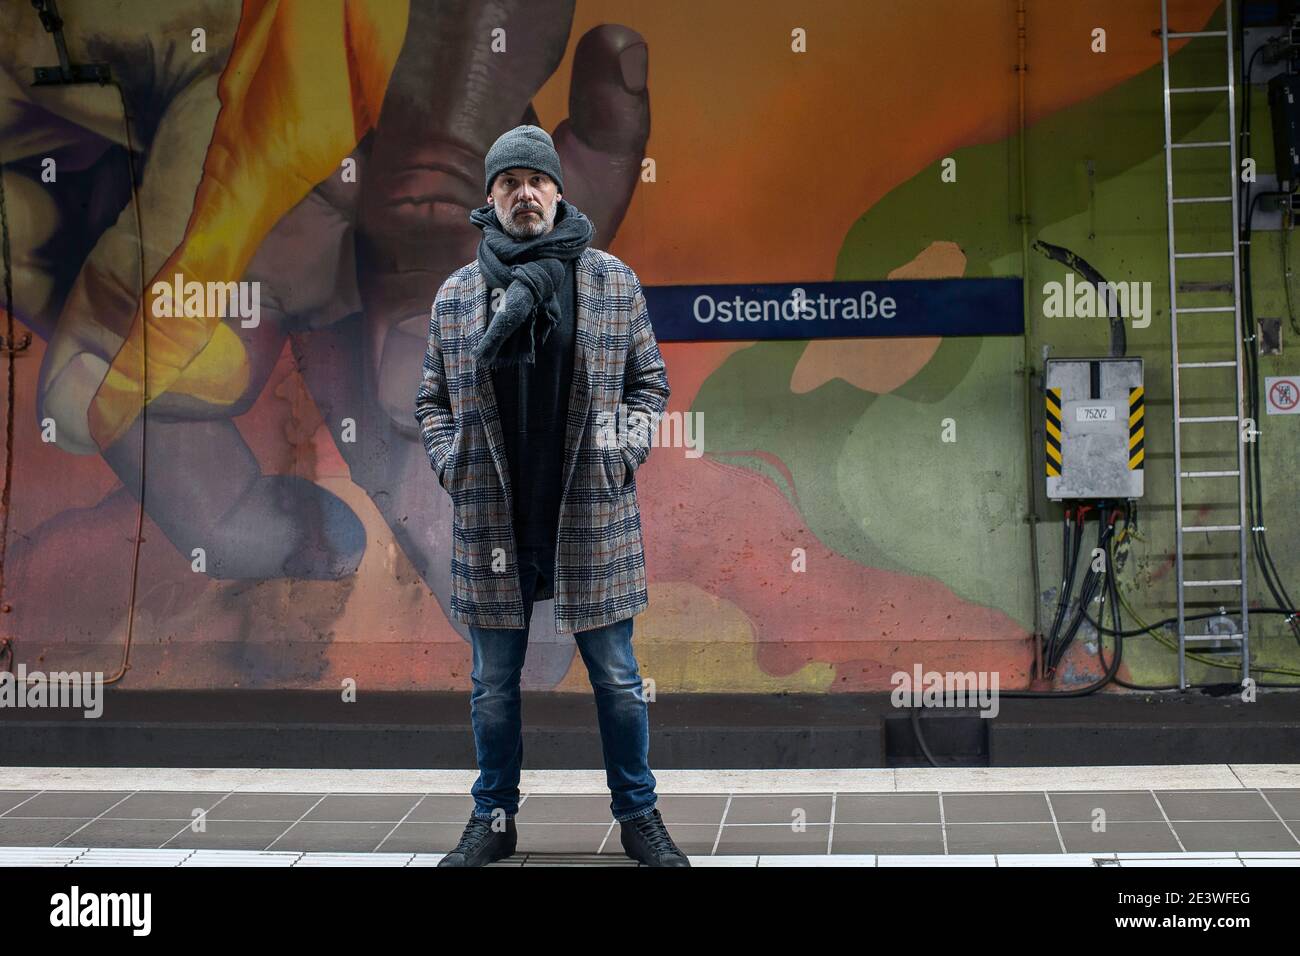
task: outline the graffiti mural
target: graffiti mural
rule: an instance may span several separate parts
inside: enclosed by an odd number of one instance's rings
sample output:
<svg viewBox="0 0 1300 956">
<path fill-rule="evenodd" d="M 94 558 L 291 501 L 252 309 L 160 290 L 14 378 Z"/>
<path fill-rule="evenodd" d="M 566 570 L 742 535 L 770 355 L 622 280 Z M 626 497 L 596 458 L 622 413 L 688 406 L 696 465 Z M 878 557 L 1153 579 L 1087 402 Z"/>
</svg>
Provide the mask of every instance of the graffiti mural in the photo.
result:
<svg viewBox="0 0 1300 956">
<path fill-rule="evenodd" d="M 72 61 L 107 65 L 113 84 L 33 85 L 33 70 L 58 62 L 53 39 L 27 0 L 0 0 L 0 143 L 14 330 L 33 339 L 15 358 L 2 628 L 16 662 L 120 673 L 122 687 L 336 687 L 349 676 L 368 689 L 467 689 L 470 660 L 465 625 L 449 620 L 450 503 L 430 470 L 412 414 L 433 297 L 445 277 L 475 256 L 484 152 L 501 131 L 528 122 L 553 130 L 571 200 L 596 224 L 596 243 L 631 264 L 646 285 L 1022 277 L 1031 291 L 1061 269 L 1025 248 L 1040 237 L 1126 273 L 1161 276 L 1164 206 L 1151 178 L 1161 158 L 1158 42 L 1151 35 L 1153 3 L 1028 4 L 1026 50 L 1017 50 L 1016 2 L 830 3 L 796 13 L 774 0 L 731 6 L 546 0 L 482 3 L 421 0 L 177 0 L 173 2 L 63 0 L 59 8 Z M 998 669 L 1004 689 L 1028 680 L 1034 611 L 1058 570 L 1045 554 L 1040 589 L 1033 587 L 1022 365 L 1041 345 L 1088 350 L 1105 334 L 1094 326 L 1052 330 L 1031 321 L 1029 336 L 663 342 L 674 411 L 704 423 L 703 455 L 659 446 L 638 474 L 652 606 L 637 619 L 638 657 L 660 690 L 837 692 L 886 689 L 898 669 Z M 586 691 L 571 636 L 555 635 L 549 601 L 534 608 L 524 687 Z M 1166 541 L 1151 539 L 1138 581 L 1155 607 L 1167 599 Z M 197 304 L 230 282 L 244 295 L 227 315 Z M 1217 2 L 1177 4 L 1189 30 L 1205 24 Z M 1167 357 L 1160 321 L 1132 349 Z M 1098 23 L 1113 39 L 1100 58 L 1086 40 Z M 1081 646 L 1071 663 L 1085 678 L 1097 664 Z M 1161 658 L 1137 656 L 1148 679 L 1165 673 Z M 945 418 L 956 419 L 957 441 L 939 442 Z"/>
</svg>

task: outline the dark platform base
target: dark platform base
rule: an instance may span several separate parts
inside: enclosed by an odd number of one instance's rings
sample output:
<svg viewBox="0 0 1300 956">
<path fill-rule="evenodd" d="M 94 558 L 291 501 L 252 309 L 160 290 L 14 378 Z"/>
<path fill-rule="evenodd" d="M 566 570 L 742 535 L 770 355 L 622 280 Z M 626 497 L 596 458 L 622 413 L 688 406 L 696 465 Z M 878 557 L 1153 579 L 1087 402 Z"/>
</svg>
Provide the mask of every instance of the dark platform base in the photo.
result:
<svg viewBox="0 0 1300 956">
<path fill-rule="evenodd" d="M 87 720 L 78 712 L 0 708 L 0 766 L 98 766 L 475 769 L 468 693 L 362 693 L 358 702 L 344 704 L 335 693 L 287 691 L 155 692 L 107 691 L 101 718 Z M 1072 766 L 1225 763 L 1300 763 L 1300 691 L 1263 691 L 1255 704 L 1189 692 L 1047 700 L 1001 699 L 999 716 L 987 720 L 971 710 L 927 709 L 919 719 L 925 741 L 940 766 Z M 651 705 L 651 762 L 654 769 L 874 768 L 929 765 L 913 733 L 910 711 L 893 708 L 888 695 L 718 695 L 665 696 Z M 602 767 L 595 706 L 591 695 L 524 693 L 525 767 L 533 769 L 580 769 Z"/>
</svg>

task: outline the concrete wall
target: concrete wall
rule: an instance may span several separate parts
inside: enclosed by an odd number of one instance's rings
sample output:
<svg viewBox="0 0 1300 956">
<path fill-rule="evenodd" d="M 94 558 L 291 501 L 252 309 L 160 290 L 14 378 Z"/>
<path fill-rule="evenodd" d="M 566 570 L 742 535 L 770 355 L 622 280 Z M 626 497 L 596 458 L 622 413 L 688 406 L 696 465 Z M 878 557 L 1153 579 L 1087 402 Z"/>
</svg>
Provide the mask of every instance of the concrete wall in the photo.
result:
<svg viewBox="0 0 1300 956">
<path fill-rule="evenodd" d="M 18 664 L 119 674 L 129 640 L 128 687 L 257 687 L 468 688 L 466 626 L 448 619 L 449 504 L 429 469 L 411 417 L 430 299 L 444 277 L 475 254 L 465 206 L 481 204 L 481 155 L 499 132 L 524 120 L 557 130 L 570 198 L 598 223 L 598 243 L 633 266 L 645 285 L 1025 275 L 1027 337 L 663 343 L 675 410 L 703 418 L 705 455 L 658 447 L 638 475 L 652 605 L 636 622 L 638 658 L 658 691 L 886 690 L 897 670 L 997 670 L 1003 690 L 1028 681 L 1036 604 L 1049 621 L 1060 573 L 1060 507 L 1045 503 L 1026 399 L 1026 359 L 1106 353 L 1104 321 L 1043 316 L 1043 287 L 1067 271 L 1031 247 L 1036 240 L 1067 248 L 1112 280 L 1151 283 L 1151 324 L 1128 330 L 1128 352 L 1147 361 L 1146 494 L 1122 587 L 1147 622 L 1172 615 L 1172 464 L 1158 2 L 1026 0 L 1022 73 L 1015 0 L 826 3 L 797 13 L 784 3 L 654 5 L 602 2 L 472 5 L 387 2 L 294 4 L 62 2 L 72 58 L 110 63 L 131 115 L 114 87 L 31 88 L 31 69 L 57 60 L 28 3 L 0 6 L 0 128 L 16 328 L 34 339 L 16 360 L 2 626 Z M 135 314 L 140 283 L 177 271 L 211 280 L 256 279 L 266 291 L 261 325 L 143 327 Z M 1263 422 L 1264 479 L 1272 552 L 1295 588 L 1296 417 Z M 549 602 L 535 611 L 524 687 L 587 691 L 572 638 L 554 634 Z M 1255 239 L 1258 314 L 1285 315 L 1276 231 Z M 1174 656 L 1151 637 L 1126 642 L 1124 676 L 1138 684 L 1170 683 Z M 1277 617 L 1257 619 L 1254 642 L 1261 663 L 1300 672 L 1295 643 Z M 1207 96 L 1175 126 L 1176 139 L 1207 139 L 1226 126 L 1226 104 Z M 1208 39 L 1178 44 L 1174 61 L 1191 76 L 1222 77 L 1221 48 Z M 1098 670 L 1095 641 L 1085 633 L 1064 665 L 1060 685 L 1086 683 Z M 1178 30 L 1221 22 L 1213 1 L 1171 3 Z M 1263 93 L 1255 95 L 1259 168 L 1272 168 Z M 149 330 L 151 400 L 142 430 L 143 331 Z M 1290 350 L 1262 362 L 1264 375 L 1296 371 Z M 1234 679 L 1234 670 L 1196 667 L 1193 680 Z M 506 52 L 491 53 L 492 29 L 505 26 Z M 791 51 L 794 29 L 806 30 L 807 53 Z M 956 182 L 943 182 L 943 160 L 956 160 Z"/>
</svg>

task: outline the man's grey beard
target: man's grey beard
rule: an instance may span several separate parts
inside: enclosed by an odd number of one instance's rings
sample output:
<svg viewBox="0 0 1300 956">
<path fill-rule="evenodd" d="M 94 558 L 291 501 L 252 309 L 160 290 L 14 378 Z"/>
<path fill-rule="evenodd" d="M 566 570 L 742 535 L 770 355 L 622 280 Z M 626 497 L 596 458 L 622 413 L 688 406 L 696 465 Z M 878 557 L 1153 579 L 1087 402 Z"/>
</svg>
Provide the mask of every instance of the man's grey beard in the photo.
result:
<svg viewBox="0 0 1300 956">
<path fill-rule="evenodd" d="M 549 211 L 543 214 L 544 218 L 515 221 L 516 213 L 504 214 L 500 206 L 494 204 L 496 215 L 503 230 L 514 238 L 522 240 L 534 238 L 550 231 L 553 227 L 559 204 L 558 199 L 551 204 Z"/>
</svg>

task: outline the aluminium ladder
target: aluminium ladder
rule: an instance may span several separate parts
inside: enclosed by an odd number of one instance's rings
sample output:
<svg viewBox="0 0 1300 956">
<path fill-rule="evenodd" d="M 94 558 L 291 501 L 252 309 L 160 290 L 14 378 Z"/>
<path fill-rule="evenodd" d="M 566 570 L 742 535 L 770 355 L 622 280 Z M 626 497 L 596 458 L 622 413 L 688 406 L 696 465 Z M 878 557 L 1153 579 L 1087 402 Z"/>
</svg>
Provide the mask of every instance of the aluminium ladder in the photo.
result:
<svg viewBox="0 0 1300 956">
<path fill-rule="evenodd" d="M 1161 0 L 1161 35 L 1163 83 L 1173 419 L 1174 485 L 1179 688 L 1187 689 L 1186 658 L 1189 643 L 1232 641 L 1239 649 L 1241 681 L 1249 677 L 1245 456 L 1243 430 L 1243 356 L 1238 221 L 1238 178 L 1232 0 L 1225 1 L 1225 30 L 1169 32 L 1167 0 Z M 1222 36 L 1226 52 L 1226 85 L 1171 87 L 1169 39 Z M 1227 94 L 1228 132 L 1222 140 L 1173 143 L 1174 97 Z M 1231 248 L 1183 252 L 1176 240 L 1176 210 L 1202 204 L 1221 204 L 1231 211 Z M 1225 195 L 1179 196 L 1174 191 L 1174 158 L 1176 150 L 1226 151 Z M 1187 322 L 1214 323 L 1214 313 L 1232 314 L 1233 358 L 1190 362 L 1179 359 L 1179 319 L 1187 315 Z M 1186 615 L 1187 594 L 1198 589 L 1234 590 L 1237 598 L 1227 603 L 1240 606 L 1240 631 L 1230 634 L 1188 633 Z M 1180 375 L 1204 376 L 1206 384 L 1215 382 L 1213 369 L 1232 369 L 1235 413 L 1191 416 L 1182 414 Z M 1186 260 L 1203 260 L 1231 266 L 1231 282 L 1187 283 L 1180 291 L 1202 289 L 1192 294 L 1222 296 L 1230 292 L 1233 304 L 1181 307 L 1176 266 Z M 1221 553 L 1235 545 L 1235 571 L 1227 571 L 1228 577 L 1190 579 L 1186 576 L 1184 536 L 1205 533 Z M 1230 460 L 1216 470 L 1183 470 L 1183 426 L 1195 431 L 1196 444 Z M 1184 509 L 1204 508 L 1223 501 L 1235 506 L 1236 523 L 1186 524 Z M 1213 394 L 1210 388 L 1197 388 L 1197 396 Z M 1228 494 L 1229 484 L 1235 494 L 1235 503 Z M 1191 499 L 1185 500 L 1184 480 Z M 1236 468 L 1226 467 L 1234 457 Z M 1208 326 L 1196 330 L 1204 335 Z"/>
</svg>

